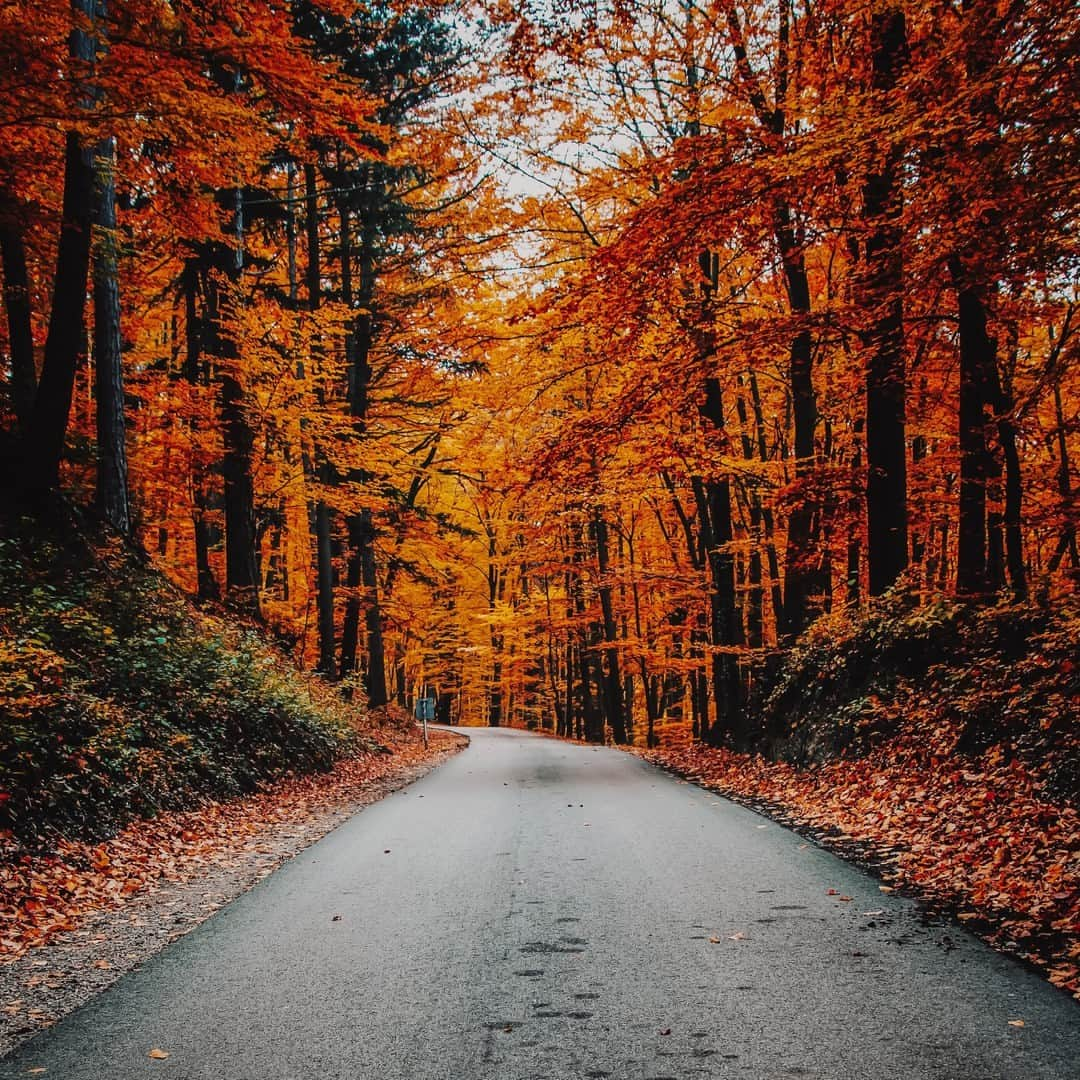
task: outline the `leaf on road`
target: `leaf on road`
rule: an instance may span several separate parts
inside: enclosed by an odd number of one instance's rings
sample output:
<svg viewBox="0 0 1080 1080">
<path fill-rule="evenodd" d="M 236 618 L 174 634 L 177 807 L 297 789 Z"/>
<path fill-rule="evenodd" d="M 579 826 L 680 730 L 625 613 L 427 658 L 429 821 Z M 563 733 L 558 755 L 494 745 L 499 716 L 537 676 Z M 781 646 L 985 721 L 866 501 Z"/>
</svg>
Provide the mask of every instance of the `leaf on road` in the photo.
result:
<svg viewBox="0 0 1080 1080">
<path fill-rule="evenodd" d="M 738 941 L 745 940 L 746 936 L 743 932 L 739 931 L 731 935 L 727 935 L 729 940 Z"/>
<path fill-rule="evenodd" d="M 1009 1025 L 1014 1027 L 1021 1028 L 1025 1027 L 1025 1021 L 1022 1019 L 1013 1019 L 1008 1021 Z"/>
<path fill-rule="evenodd" d="M 149 1050 L 148 1057 L 155 1060 L 163 1060 L 169 1057 L 169 1052 L 168 1052 L 156 1047 Z"/>
</svg>

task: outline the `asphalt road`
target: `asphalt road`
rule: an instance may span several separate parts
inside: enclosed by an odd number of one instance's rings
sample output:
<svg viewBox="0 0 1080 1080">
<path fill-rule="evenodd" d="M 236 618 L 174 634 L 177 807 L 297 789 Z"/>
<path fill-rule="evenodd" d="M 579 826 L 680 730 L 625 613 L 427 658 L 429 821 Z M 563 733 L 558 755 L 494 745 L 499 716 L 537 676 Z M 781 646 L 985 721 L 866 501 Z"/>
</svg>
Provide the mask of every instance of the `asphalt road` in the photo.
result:
<svg viewBox="0 0 1080 1080">
<path fill-rule="evenodd" d="M 84 1008 L 0 1062 L 0 1076 L 106 1080 L 149 1077 L 219 1080 L 529 1080 L 716 1078 L 851 1080 L 1028 1080 L 1080 1078 L 1080 1007 L 1040 979 L 954 927 L 926 927 L 913 903 L 880 892 L 876 881 L 779 826 L 617 751 L 570 745 L 516 732 L 477 730 L 470 748 L 418 783 L 368 808 Z M 169 1052 L 165 1061 L 147 1057 L 152 1047 Z"/>
</svg>

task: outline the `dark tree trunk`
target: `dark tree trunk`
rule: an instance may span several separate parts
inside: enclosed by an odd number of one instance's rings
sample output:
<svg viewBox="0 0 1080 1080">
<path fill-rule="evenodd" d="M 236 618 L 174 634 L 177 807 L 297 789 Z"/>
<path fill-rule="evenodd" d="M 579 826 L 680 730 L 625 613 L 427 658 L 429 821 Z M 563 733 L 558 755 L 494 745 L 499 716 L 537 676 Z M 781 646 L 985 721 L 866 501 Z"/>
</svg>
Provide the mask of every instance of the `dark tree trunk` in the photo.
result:
<svg viewBox="0 0 1080 1080">
<path fill-rule="evenodd" d="M 890 587 L 908 566 L 908 528 L 905 414 L 906 384 L 903 317 L 903 272 L 901 222 L 902 198 L 898 177 L 899 149 L 886 145 L 880 170 L 867 176 L 863 187 L 864 215 L 868 230 L 865 249 L 864 301 L 871 325 L 865 340 L 870 353 L 866 384 L 867 519 L 869 591 L 875 597 Z M 883 97 L 895 88 L 907 55 L 905 15 L 895 8 L 872 14 L 873 91 L 879 98 L 879 113 L 884 117 L 888 107 Z"/>
<path fill-rule="evenodd" d="M 773 512 L 770 506 L 762 505 L 762 518 L 766 547 L 766 555 L 770 586 L 770 596 L 778 637 L 781 631 L 783 616 L 783 597 L 781 587 L 781 579 L 777 546 L 774 540 L 775 528 Z M 769 461 L 769 454 L 766 438 L 763 409 L 756 374 L 752 369 L 748 376 L 748 381 L 753 409 L 756 438 L 759 458 L 763 463 Z"/>
<path fill-rule="evenodd" d="M 93 182 L 92 151 L 82 146 L 77 132 L 69 132 L 66 139 L 63 208 L 52 303 L 41 376 L 27 433 L 24 480 L 29 492 L 44 492 L 57 486 L 78 363 L 85 347 L 85 307 L 90 259 Z"/>
<path fill-rule="evenodd" d="M 959 407 L 960 480 L 956 591 L 972 597 L 992 591 L 993 553 L 988 550 L 992 539 L 988 532 L 987 487 L 993 465 L 987 444 L 987 405 L 1000 416 L 997 341 L 989 335 L 990 303 L 1000 259 L 998 225 L 1005 207 L 990 203 L 979 226 L 947 260 L 949 272 L 958 297 L 960 370 Z M 971 162 L 984 179 L 985 195 L 993 197 L 997 183 L 996 167 L 1001 139 L 998 86 L 991 74 L 1001 51 L 1001 17 L 993 0 L 962 0 L 965 64 L 970 92 L 970 133 L 966 136 Z"/>
<path fill-rule="evenodd" d="M 756 485 L 745 482 L 742 486 L 743 496 L 749 509 L 750 537 L 752 545 L 748 562 L 747 575 L 749 586 L 745 625 L 746 643 L 752 648 L 759 648 L 764 642 L 764 596 L 762 550 L 765 541 L 761 499 Z M 755 456 L 755 444 L 750 425 L 749 414 L 744 396 L 740 392 L 735 401 L 741 432 L 741 442 L 744 460 L 751 461 Z"/>
<path fill-rule="evenodd" d="M 1080 569 L 1080 545 L 1077 541 L 1074 500 L 1071 484 L 1071 471 L 1066 434 L 1066 420 L 1060 384 L 1055 381 L 1054 388 L 1055 419 L 1056 423 L 1055 435 L 1058 451 L 1057 483 L 1063 518 L 1062 533 L 1057 547 L 1048 565 L 1048 571 L 1052 574 L 1057 572 L 1066 554 L 1070 557 L 1071 568 L 1074 574 Z"/>
<path fill-rule="evenodd" d="M 820 518 L 819 500 L 812 486 L 816 470 L 815 435 L 818 417 L 812 370 L 812 339 L 810 329 L 804 328 L 796 331 L 791 343 L 789 357 L 789 381 L 794 431 L 794 450 L 797 493 L 788 521 L 788 544 L 786 558 L 782 634 L 786 641 L 794 641 L 815 617 L 817 608 L 816 595 L 823 591 L 819 561 L 814 542 L 815 527 Z M 776 237 L 782 260 L 790 309 L 796 320 L 807 320 L 811 311 L 809 284 L 802 249 L 797 240 L 792 211 L 785 203 L 776 209 Z"/>
<path fill-rule="evenodd" d="M 197 423 L 193 416 L 187 420 L 192 436 L 191 480 L 193 525 L 197 579 L 197 599 L 205 601 L 216 601 L 220 599 L 220 588 L 211 568 L 210 551 L 217 539 L 210 522 L 212 501 L 208 475 L 210 470 L 206 462 L 202 461 L 195 443 Z M 209 381 L 202 355 L 202 342 L 205 330 L 198 311 L 200 261 L 191 258 L 186 264 L 182 280 L 185 304 L 186 352 L 183 369 L 184 377 L 193 385 L 207 385 Z"/>
<path fill-rule="evenodd" d="M 222 471 L 224 482 L 225 553 L 226 557 L 226 599 L 233 607 L 256 618 L 260 616 L 258 591 L 259 579 L 253 474 L 255 436 L 247 416 L 245 394 L 237 376 L 238 360 L 235 342 L 222 328 L 221 302 L 217 284 L 207 276 L 206 320 L 208 351 L 221 362 L 218 401 L 223 443 Z"/>
<path fill-rule="evenodd" d="M 314 516 L 315 522 L 319 655 L 318 671 L 327 678 L 334 679 L 336 675 L 334 596 L 333 597 L 334 575 L 332 552 L 332 532 L 330 510 L 322 499 L 316 501 Z"/>
<path fill-rule="evenodd" d="M 358 593 L 361 589 L 364 594 L 363 614 L 368 648 L 364 682 L 369 706 L 375 709 L 384 706 L 389 702 L 386 675 L 385 651 L 382 633 L 382 621 L 374 543 L 374 527 L 370 512 L 364 511 L 348 519 L 348 537 L 352 551 L 348 565 L 347 584 L 351 593 L 346 609 L 342 635 L 341 670 L 342 678 L 357 669 L 361 604 Z"/>
<path fill-rule="evenodd" d="M 257 540 L 254 504 L 253 466 L 255 438 L 246 414 L 245 395 L 237 378 L 230 373 L 221 376 L 220 403 L 224 449 L 223 464 L 226 534 L 226 595 L 230 604 L 253 617 L 259 617 Z"/>
<path fill-rule="evenodd" d="M 360 514 L 359 524 L 361 531 L 358 540 L 361 561 L 362 581 L 368 600 L 365 610 L 365 626 L 367 633 L 367 674 L 365 686 L 370 707 L 377 708 L 386 705 L 388 700 L 383 632 L 375 547 L 375 532 L 371 512 L 366 510 Z"/>
<path fill-rule="evenodd" d="M 377 220 L 382 192 L 372 168 L 364 168 L 365 197 L 360 242 L 360 277 L 357 301 L 360 310 L 352 320 L 346 342 L 349 385 L 349 409 L 358 437 L 366 432 L 372 371 L 370 361 L 374 325 L 371 312 L 375 293 Z M 349 518 L 348 531 L 351 547 L 349 576 L 364 585 L 367 658 L 366 687 L 370 704 L 375 708 L 388 702 L 376 549 L 376 528 L 370 509 Z M 355 668 L 359 629 L 359 599 L 354 591 L 347 604 L 343 631 L 341 671 L 344 675 Z M 342 299 L 349 306 L 353 304 L 352 273 L 351 225 L 349 210 L 343 204 L 340 208 Z M 369 484 L 369 477 L 362 471 L 349 478 L 359 484 Z"/>
<path fill-rule="evenodd" d="M 730 484 L 727 476 L 706 481 L 694 477 L 693 485 L 710 580 L 710 635 L 713 648 L 711 660 L 713 691 L 716 719 L 713 725 L 703 724 L 702 739 L 712 743 L 730 742 L 741 747 L 745 741 L 743 696 L 737 648 L 743 644 L 742 620 L 737 601 L 734 557 L 731 551 L 733 536 Z M 723 400 L 719 380 L 706 378 L 704 399 L 700 407 L 701 414 L 718 436 L 724 432 Z"/>
<path fill-rule="evenodd" d="M 320 497 L 315 503 L 313 514 L 316 552 L 316 579 L 319 656 L 317 670 L 327 678 L 334 679 L 337 675 L 334 604 L 334 577 L 332 547 L 332 526 L 330 509 Z M 309 309 L 313 314 L 321 306 L 321 260 L 316 173 L 315 165 L 307 162 L 304 166 L 307 255 L 305 275 Z M 333 470 L 320 447 L 316 445 L 313 450 L 317 480 L 324 485 L 333 482 Z M 317 356 L 312 357 L 312 368 L 317 368 Z M 318 376 L 317 369 L 311 373 Z"/>
<path fill-rule="evenodd" d="M 1003 561 L 1008 573 L 1009 584 L 1015 597 L 1020 600 L 1027 596 L 1027 585 L 1022 543 L 1022 492 L 1021 469 L 1016 437 L 1016 430 L 1012 415 L 1014 403 L 1011 391 L 1004 386 L 996 362 L 988 374 L 990 404 L 994 414 L 1004 473 L 1003 511 L 1000 525 L 1004 549 Z"/>
<path fill-rule="evenodd" d="M 950 260 L 951 273 L 958 289 L 960 357 L 959 415 L 960 479 L 956 582 L 957 592 L 966 595 L 981 595 L 988 591 L 986 490 L 988 457 L 986 441 L 986 395 L 987 373 L 996 362 L 996 348 L 987 331 L 987 311 L 981 292 L 968 283 L 959 259 L 955 257 Z"/>
<path fill-rule="evenodd" d="M 223 445 L 222 469 L 224 484 L 225 550 L 226 560 L 226 599 L 234 608 L 256 618 L 260 617 L 258 588 L 259 582 L 253 475 L 255 436 L 247 414 L 246 396 L 238 377 L 238 351 L 234 338 L 223 329 L 223 314 L 219 288 L 212 276 L 207 275 L 206 320 L 208 351 L 221 362 L 219 394 L 219 407 Z M 238 249 L 235 255 L 234 273 L 238 276 L 242 265 L 242 251 Z"/>
<path fill-rule="evenodd" d="M 627 740 L 626 712 L 617 644 L 617 628 L 613 610 L 613 599 L 610 578 L 610 562 L 608 528 L 602 512 L 594 514 L 593 532 L 596 545 L 600 583 L 598 591 L 601 603 L 604 639 L 609 647 L 605 649 L 606 667 L 604 674 L 604 696 L 608 721 L 615 744 L 625 744 Z"/>
<path fill-rule="evenodd" d="M 106 521 L 123 534 L 129 533 L 131 528 L 128 493 L 128 479 L 121 337 L 115 178 L 116 150 L 115 138 L 100 143 L 95 156 L 95 200 L 94 215 L 97 234 L 94 252 L 95 374 L 97 437 L 97 468 L 96 501 L 98 512 Z"/>
<path fill-rule="evenodd" d="M 7 313 L 11 359 L 11 400 L 20 428 L 25 432 L 29 425 L 33 411 L 37 380 L 34 356 L 31 315 L 30 286 L 22 224 L 12 217 L 0 222 L 0 253 L 3 265 L 5 306 Z M 8 212 L 15 215 L 12 207 Z"/>
<path fill-rule="evenodd" d="M 845 602 L 851 608 L 857 608 L 861 601 L 861 518 L 862 500 L 857 492 L 848 502 L 849 519 L 847 523 L 848 534 L 847 539 L 846 589 Z M 856 476 L 860 473 L 862 465 L 861 447 L 856 440 L 851 459 L 852 471 Z M 857 437 L 862 433 L 863 425 L 857 420 L 853 426 L 853 434 Z"/>
</svg>

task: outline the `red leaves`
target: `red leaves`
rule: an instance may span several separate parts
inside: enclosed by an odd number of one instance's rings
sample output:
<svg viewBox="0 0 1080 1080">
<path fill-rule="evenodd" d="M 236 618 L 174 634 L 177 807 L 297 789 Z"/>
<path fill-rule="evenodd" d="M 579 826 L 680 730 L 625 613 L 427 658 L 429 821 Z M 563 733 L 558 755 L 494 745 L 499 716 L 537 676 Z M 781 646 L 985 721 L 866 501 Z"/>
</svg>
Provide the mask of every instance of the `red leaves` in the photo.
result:
<svg viewBox="0 0 1080 1080">
<path fill-rule="evenodd" d="M 0 953 L 13 958 L 73 928 L 94 912 L 122 905 L 129 897 L 165 882 L 187 880 L 206 872 L 208 866 L 228 864 L 246 851 L 258 851 L 269 826 L 301 823 L 318 811 L 356 806 L 371 783 L 438 754 L 454 743 L 456 737 L 433 730 L 430 755 L 408 734 L 375 732 L 394 753 L 364 753 L 339 763 L 331 773 L 288 779 L 259 794 L 227 803 L 212 803 L 194 811 L 133 823 L 111 840 L 97 845 L 61 840 L 50 854 L 25 854 L 15 849 L 9 835 L 0 837 Z"/>
</svg>

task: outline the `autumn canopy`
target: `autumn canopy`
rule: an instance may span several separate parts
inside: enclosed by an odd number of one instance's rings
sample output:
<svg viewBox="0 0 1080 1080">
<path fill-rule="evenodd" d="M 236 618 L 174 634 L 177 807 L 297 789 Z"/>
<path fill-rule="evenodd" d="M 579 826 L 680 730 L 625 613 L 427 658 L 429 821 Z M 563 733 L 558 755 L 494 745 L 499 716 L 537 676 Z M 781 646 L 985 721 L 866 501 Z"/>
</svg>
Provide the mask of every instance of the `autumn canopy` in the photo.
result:
<svg viewBox="0 0 1080 1080">
<path fill-rule="evenodd" d="M 537 726 L 597 741 L 699 740 L 749 749 L 774 736 L 760 710 L 795 644 L 843 635 L 876 603 L 910 613 L 956 597 L 969 604 L 1067 605 L 1080 577 L 1076 501 L 1080 381 L 1077 359 L 1078 17 L 1073 5 L 1046 2 L 649 2 L 428 5 L 318 0 L 61 0 L 5 3 L 0 14 L 0 222 L 5 310 L 0 342 L 5 498 L 38 508 L 63 492 L 139 544 L 191 596 L 264 624 L 302 663 L 378 707 L 432 694 L 442 720 Z"/>
</svg>

